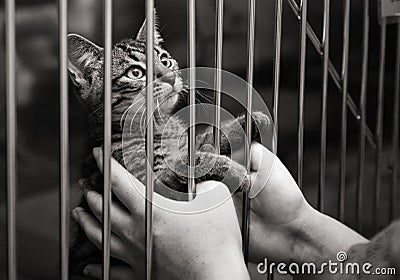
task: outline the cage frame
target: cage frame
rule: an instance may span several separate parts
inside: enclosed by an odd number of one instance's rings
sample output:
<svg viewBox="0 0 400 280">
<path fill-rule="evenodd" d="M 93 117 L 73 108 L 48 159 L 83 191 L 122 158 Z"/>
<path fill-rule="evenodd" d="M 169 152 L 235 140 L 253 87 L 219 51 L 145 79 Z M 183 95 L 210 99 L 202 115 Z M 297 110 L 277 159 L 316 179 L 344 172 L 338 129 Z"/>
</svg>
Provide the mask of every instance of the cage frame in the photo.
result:
<svg viewBox="0 0 400 280">
<path fill-rule="evenodd" d="M 370 0 L 364 0 L 363 19 L 362 70 L 360 100 L 358 106 L 348 92 L 348 68 L 350 20 L 350 0 L 344 0 L 344 16 L 342 66 L 340 73 L 329 58 L 330 10 L 330 0 L 324 0 L 323 9 L 323 31 L 321 41 L 307 19 L 307 0 L 302 0 L 298 6 L 296 0 L 285 0 L 293 14 L 299 21 L 299 105 L 298 128 L 297 181 L 301 189 L 303 180 L 304 128 L 304 100 L 305 90 L 307 37 L 322 60 L 322 86 L 320 151 L 318 199 L 318 209 L 323 212 L 326 182 L 327 101 L 329 77 L 333 81 L 342 98 L 341 111 L 341 125 L 339 219 L 343 222 L 345 210 L 346 140 L 348 114 L 359 123 L 360 127 L 357 176 L 356 227 L 361 231 L 362 217 L 365 153 L 367 142 L 375 152 L 375 172 L 374 223 L 376 227 L 380 203 L 382 164 L 393 169 L 391 184 L 390 218 L 394 219 L 398 178 L 399 155 L 400 65 L 400 21 L 397 25 L 396 62 L 394 88 L 392 156 L 385 154 L 382 147 L 385 73 L 386 28 L 389 23 L 385 17 L 381 17 L 377 119 L 375 132 L 366 124 L 366 111 L 370 31 Z M 8 280 L 17 280 L 18 263 L 17 258 L 16 216 L 17 206 L 17 161 L 16 156 L 17 126 L 15 65 L 16 52 L 15 29 L 15 0 L 5 0 L 6 106 L 7 170 L 7 240 Z M 68 280 L 70 180 L 69 174 L 68 85 L 67 62 L 68 49 L 67 44 L 68 0 L 58 0 L 59 31 L 60 127 L 60 263 L 61 279 Z M 103 26 L 105 52 L 104 69 L 104 122 L 103 175 L 105 189 L 103 199 L 103 279 L 109 279 L 110 261 L 111 153 L 111 61 L 112 39 L 112 0 L 103 0 L 104 17 Z M 147 91 L 146 107 L 147 111 L 147 155 L 148 159 L 146 199 L 146 278 L 151 279 L 151 268 L 153 235 L 152 200 L 154 189 L 154 179 L 152 174 L 153 132 L 152 110 L 153 106 L 152 88 L 154 55 L 152 51 L 154 44 L 154 32 L 148 32 L 146 57 L 147 61 Z M 275 9 L 273 83 L 273 116 L 276 134 L 273 150 L 278 151 L 280 78 L 283 8 L 283 0 L 275 0 Z M 251 90 L 254 72 L 255 10 L 256 0 L 248 0 L 249 5 L 248 16 L 247 81 L 249 85 L 247 93 L 246 134 L 251 135 Z M 195 105 L 196 57 L 196 42 L 195 23 L 196 19 L 195 0 L 188 0 L 188 51 L 190 74 L 189 80 L 190 86 L 189 105 Z M 216 46 L 215 53 L 216 79 L 215 104 L 219 109 L 221 102 L 224 0 L 216 0 Z M 249 211 L 249 200 L 247 191 L 243 191 L 243 220 L 242 229 L 244 258 L 248 261 Z M 189 166 L 194 166 L 195 142 L 195 112 L 190 110 L 189 144 Z M 154 0 L 146 0 L 147 30 L 154 30 Z M 220 143 L 220 112 L 218 108 L 215 112 L 214 145 L 218 154 Z M 195 192 L 194 173 L 189 167 L 189 200 L 193 199 Z M 250 173 L 250 141 L 245 145 L 247 169 Z"/>
</svg>

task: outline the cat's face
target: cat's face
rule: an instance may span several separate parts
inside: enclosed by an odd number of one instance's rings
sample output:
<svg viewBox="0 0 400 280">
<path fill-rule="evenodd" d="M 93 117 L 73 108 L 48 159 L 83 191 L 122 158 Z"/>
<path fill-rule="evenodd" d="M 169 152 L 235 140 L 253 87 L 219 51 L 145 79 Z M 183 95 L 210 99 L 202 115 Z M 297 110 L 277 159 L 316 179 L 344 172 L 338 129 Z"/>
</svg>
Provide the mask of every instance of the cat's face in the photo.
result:
<svg viewBox="0 0 400 280">
<path fill-rule="evenodd" d="M 113 118 L 121 117 L 128 107 L 135 103 L 137 108 L 143 110 L 144 106 L 146 91 L 144 90 L 146 86 L 146 46 L 145 41 L 147 31 L 144 23 L 135 39 L 130 39 L 124 40 L 114 45 L 112 52 L 112 102 Z M 79 99 L 90 113 L 97 111 L 102 114 L 102 110 L 97 109 L 101 107 L 103 92 L 103 79 L 104 49 L 98 46 L 81 36 L 73 34 L 68 35 L 69 57 L 69 63 L 68 67 L 71 78 L 78 90 L 79 94 Z M 179 69 L 178 64 L 165 49 L 161 47 L 162 40 L 158 32 L 155 30 L 154 41 L 154 71 L 155 75 L 154 92 L 154 101 L 161 111 L 167 113 L 171 111 L 178 100 L 179 93 L 183 88 L 182 78 L 179 75 Z"/>
</svg>

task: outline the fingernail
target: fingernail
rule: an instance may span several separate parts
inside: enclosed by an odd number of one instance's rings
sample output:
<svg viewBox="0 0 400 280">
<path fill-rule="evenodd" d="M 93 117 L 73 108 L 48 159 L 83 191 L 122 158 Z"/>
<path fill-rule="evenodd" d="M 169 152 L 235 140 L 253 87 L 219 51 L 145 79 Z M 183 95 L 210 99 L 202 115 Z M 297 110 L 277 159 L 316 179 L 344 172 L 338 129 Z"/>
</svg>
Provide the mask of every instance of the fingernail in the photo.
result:
<svg viewBox="0 0 400 280">
<path fill-rule="evenodd" d="M 76 208 L 72 210 L 72 217 L 77 221 L 79 221 L 79 210 Z"/>
<path fill-rule="evenodd" d="M 82 189 L 84 189 L 84 188 L 86 184 L 86 180 L 84 179 L 80 179 L 78 182 L 78 186 Z"/>
<path fill-rule="evenodd" d="M 87 265 L 83 270 L 83 274 L 86 276 L 91 276 L 91 272 L 89 267 Z"/>
<path fill-rule="evenodd" d="M 100 147 L 96 147 L 93 149 L 93 153 L 94 157 L 98 158 L 100 156 L 101 152 L 101 148 Z"/>
<path fill-rule="evenodd" d="M 88 196 L 92 196 L 96 193 L 94 191 L 86 190 L 84 193 L 85 198 L 86 198 L 87 200 Z"/>
</svg>

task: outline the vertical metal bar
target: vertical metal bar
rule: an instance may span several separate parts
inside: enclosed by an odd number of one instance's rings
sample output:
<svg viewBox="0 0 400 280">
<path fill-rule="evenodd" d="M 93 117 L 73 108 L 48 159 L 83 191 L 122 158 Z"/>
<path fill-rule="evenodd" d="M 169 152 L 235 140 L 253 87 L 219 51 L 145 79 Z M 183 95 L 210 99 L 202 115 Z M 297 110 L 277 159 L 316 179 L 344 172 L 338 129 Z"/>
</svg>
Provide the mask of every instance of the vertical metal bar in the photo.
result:
<svg viewBox="0 0 400 280">
<path fill-rule="evenodd" d="M 348 85 L 348 69 L 349 51 L 349 47 L 350 17 L 350 0 L 344 0 L 344 20 L 343 43 L 342 68 L 341 78 L 342 80 L 342 104 L 341 127 L 341 136 L 340 159 L 340 164 L 339 173 L 340 177 L 339 204 L 339 217 L 340 221 L 344 222 L 345 194 L 345 187 L 346 165 L 347 134 L 347 107 Z"/>
<path fill-rule="evenodd" d="M 248 50 L 247 57 L 248 61 L 247 68 L 247 94 L 246 121 L 246 135 L 247 139 L 245 146 L 245 156 L 246 166 L 248 174 L 250 174 L 250 152 L 251 146 L 252 116 L 251 118 L 252 110 L 252 97 L 254 74 L 254 54 L 255 32 L 255 16 L 256 0 L 249 0 L 248 15 L 248 35 L 247 46 Z M 243 252 L 246 266 L 248 262 L 249 238 L 249 215 L 250 207 L 249 190 L 243 190 L 242 231 L 242 240 Z"/>
<path fill-rule="evenodd" d="M 67 0 L 59 0 L 58 6 L 59 24 L 59 56 L 60 102 L 60 241 L 60 248 L 61 256 L 60 260 L 61 272 L 61 280 L 68 280 L 69 260 L 69 218 L 70 196 L 69 189 L 70 185 L 69 162 L 69 130 L 68 97 L 68 81 L 67 64 L 68 59 L 67 36 L 67 8 L 68 10 Z"/>
<path fill-rule="evenodd" d="M 104 6 L 104 101 L 104 120 L 103 167 L 104 190 L 103 199 L 103 229 L 102 234 L 103 256 L 103 279 L 108 280 L 110 276 L 110 244 L 111 236 L 110 217 L 111 195 L 111 123 L 112 119 L 111 110 L 112 100 L 111 102 L 112 94 L 111 70 L 112 64 L 112 0 L 104 0 L 103 4 Z"/>
<path fill-rule="evenodd" d="M 373 216 L 375 229 L 378 225 L 378 220 L 379 206 L 381 188 L 380 184 L 381 170 L 381 166 L 380 161 L 382 150 L 382 140 L 383 118 L 384 90 L 385 59 L 386 43 L 386 18 L 383 18 L 381 26 L 380 45 L 380 54 L 379 73 L 378 90 L 377 111 L 376 132 L 375 130 L 376 144 L 376 148 L 375 179 L 375 183 L 374 206 L 374 211 Z"/>
<path fill-rule="evenodd" d="M 320 159 L 320 165 L 318 201 L 318 208 L 322 213 L 324 210 L 325 184 L 326 182 L 325 174 L 326 176 L 326 149 L 327 141 L 326 137 L 327 133 L 327 108 L 328 86 L 328 79 L 329 71 L 328 73 L 329 57 L 329 36 L 330 14 L 330 0 L 324 0 L 323 34 L 322 40 L 323 54 L 322 81 L 322 97 L 321 120 L 321 136 Z"/>
<path fill-rule="evenodd" d="M 216 15 L 216 49 L 215 58 L 216 62 L 215 63 L 216 67 L 215 90 L 215 98 L 214 102 L 215 106 L 214 129 L 213 133 L 214 141 L 214 146 L 216 154 L 220 154 L 220 125 L 221 121 L 220 116 L 221 96 L 222 80 L 222 61 L 223 39 L 223 24 L 224 4 L 224 0 L 217 0 Z"/>
<path fill-rule="evenodd" d="M 147 68 L 146 77 L 146 119 L 147 123 L 146 132 L 146 154 L 147 158 L 146 175 L 146 207 L 145 211 L 146 229 L 145 241 L 146 247 L 146 280 L 152 280 L 152 263 L 153 241 L 153 203 L 152 205 L 154 190 L 154 182 L 153 163 L 154 159 L 153 152 L 154 145 L 153 140 L 153 129 L 154 121 L 153 108 L 154 102 L 153 98 L 154 94 L 154 86 L 153 82 L 154 78 L 154 27 L 155 23 L 154 12 L 154 0 L 146 0 L 146 22 L 147 26 L 146 43 L 146 70 Z"/>
<path fill-rule="evenodd" d="M 7 122 L 6 126 L 7 132 L 7 248 L 8 270 L 8 280 L 17 280 L 17 254 L 16 247 L 17 243 L 16 236 L 16 206 L 17 194 L 16 189 L 17 185 L 16 168 L 17 170 L 16 154 L 17 132 L 17 116 L 16 93 L 16 72 L 15 63 L 16 53 L 15 30 L 15 4 L 14 0 L 6 0 L 5 5 L 5 19 L 6 43 L 5 47 L 6 63 L 5 72 L 6 70 L 6 106 Z"/>
<path fill-rule="evenodd" d="M 365 156 L 365 144 L 366 122 L 366 105 L 367 99 L 366 99 L 368 79 L 368 63 L 369 41 L 369 0 L 365 0 L 364 3 L 363 33 L 363 47 L 362 70 L 361 84 L 360 103 L 360 113 L 361 119 L 360 123 L 359 154 L 358 170 L 357 191 L 357 200 L 356 202 L 357 206 L 356 225 L 359 232 L 361 232 L 362 228 L 362 212 L 363 200 L 362 202 L 363 194 L 363 183 Z"/>
<path fill-rule="evenodd" d="M 188 197 L 189 201 L 193 199 L 196 193 L 195 176 L 194 168 L 195 166 L 195 121 L 195 110 L 196 78 L 196 33 L 196 25 L 195 27 L 196 15 L 195 11 L 196 1 L 194 0 L 188 0 L 188 20 L 189 54 L 188 52 L 189 60 L 189 104 L 190 108 L 189 125 L 189 167 L 188 190 Z"/>
<path fill-rule="evenodd" d="M 302 190 L 303 170 L 303 158 L 304 136 L 304 103 L 305 83 L 305 79 L 306 71 L 305 73 L 306 59 L 306 49 L 307 27 L 307 0 L 301 0 L 301 16 L 300 39 L 300 54 L 299 77 L 299 104 L 298 137 L 298 163 L 297 161 L 298 172 L 297 176 L 298 180 L 298 185 Z"/>
<path fill-rule="evenodd" d="M 393 163 L 392 186 L 391 214 L 391 220 L 395 219 L 396 211 L 396 207 L 397 199 L 396 201 L 398 178 L 399 148 L 399 121 L 400 121 L 399 117 L 400 97 L 400 22 L 397 25 L 397 43 L 396 60 L 395 79 L 395 83 L 393 115 L 393 138 L 392 142 L 393 146 Z"/>
<path fill-rule="evenodd" d="M 275 6 L 275 28 L 274 39 L 275 43 L 274 62 L 273 85 L 274 95 L 273 115 L 274 115 L 275 139 L 273 150 L 276 154 L 278 147 L 278 141 L 279 119 L 279 95 L 280 75 L 281 53 L 281 48 L 282 26 L 282 4 L 283 0 L 277 0 Z"/>
</svg>

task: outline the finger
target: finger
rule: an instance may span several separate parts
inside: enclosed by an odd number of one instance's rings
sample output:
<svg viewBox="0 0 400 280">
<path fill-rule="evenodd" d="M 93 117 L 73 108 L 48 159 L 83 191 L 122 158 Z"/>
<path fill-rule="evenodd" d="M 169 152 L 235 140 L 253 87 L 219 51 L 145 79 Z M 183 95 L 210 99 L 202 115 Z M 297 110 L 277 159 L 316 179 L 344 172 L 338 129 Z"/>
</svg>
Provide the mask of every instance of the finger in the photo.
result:
<svg viewBox="0 0 400 280">
<path fill-rule="evenodd" d="M 193 209 L 199 209 L 204 210 L 211 209 L 220 205 L 224 203 L 231 203 L 232 199 L 231 198 L 231 194 L 228 187 L 224 184 L 220 182 L 216 181 L 206 181 L 196 185 L 197 191 L 196 197 L 193 202 L 190 206 Z"/>
<path fill-rule="evenodd" d="M 88 239 L 97 247 L 102 251 L 102 227 L 98 220 L 88 213 L 81 207 L 77 207 L 72 211 L 72 215 L 74 219 L 78 222 Z M 111 234 L 111 244 L 110 242 L 111 254 L 112 256 L 121 260 L 127 260 L 129 255 L 125 248 L 124 244 L 120 238 L 114 234 Z"/>
<path fill-rule="evenodd" d="M 273 166 L 275 161 L 277 158 L 275 154 L 274 154 L 262 145 L 258 143 L 254 142 L 251 147 L 251 170 L 257 171 L 266 170 L 271 170 Z"/>
<path fill-rule="evenodd" d="M 128 233 L 132 237 L 131 230 L 132 217 L 128 212 L 115 202 L 113 202 L 111 206 L 111 223 L 112 231 L 124 239 Z M 85 195 L 87 202 L 90 208 L 101 224 L 102 222 L 102 213 L 103 207 L 102 209 L 103 202 L 102 197 L 99 193 L 92 191 L 87 191 Z"/>
<path fill-rule="evenodd" d="M 134 279 L 134 273 L 132 269 L 127 265 L 124 266 L 120 265 L 122 266 L 112 266 L 110 270 L 110 279 L 115 280 L 130 280 Z M 83 272 L 85 276 L 91 277 L 97 279 L 102 279 L 102 266 L 99 264 L 89 264 L 84 268 Z"/>
<path fill-rule="evenodd" d="M 231 159 L 236 162 L 240 164 L 245 165 L 245 153 L 244 149 L 241 148 L 233 151 L 232 151 L 231 155 Z"/>
<path fill-rule="evenodd" d="M 88 264 L 83 270 L 83 274 L 86 276 L 101 280 L 102 278 L 102 266 L 99 264 Z"/>
<path fill-rule="evenodd" d="M 194 214 L 198 213 L 215 208 L 230 199 L 231 195 L 230 191 L 226 185 L 220 182 L 214 181 L 206 181 L 208 182 L 203 182 L 196 185 L 196 195 L 194 200 L 189 202 L 183 201 L 178 201 L 166 198 L 162 196 L 155 193 L 154 197 L 153 202 L 157 207 L 154 208 L 156 212 L 161 211 L 180 213 Z"/>
<path fill-rule="evenodd" d="M 272 173 L 274 168 L 272 165 L 271 170 L 260 170 L 256 172 L 253 172 L 250 174 L 251 186 L 249 193 L 249 197 L 250 199 L 254 198 L 263 191 L 263 190 L 268 184 Z"/>
<path fill-rule="evenodd" d="M 122 166 L 114 159 L 111 159 L 111 174 L 112 190 L 117 196 L 122 203 L 132 212 L 140 213 L 144 213 L 144 209 L 145 205 L 143 195 L 145 191 L 145 187 L 138 179 L 133 176 Z M 96 147 L 93 151 L 93 155 L 97 163 L 100 170 L 102 171 L 103 167 L 102 149 Z"/>
</svg>

